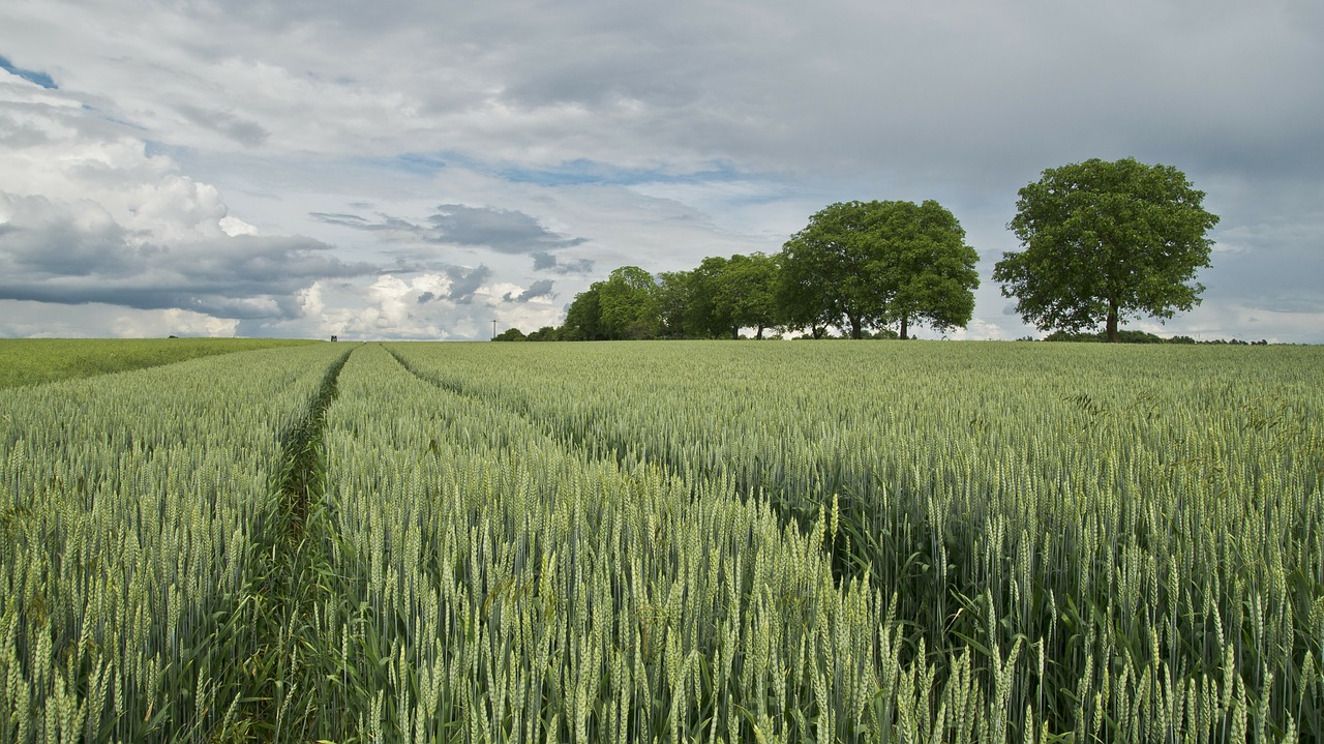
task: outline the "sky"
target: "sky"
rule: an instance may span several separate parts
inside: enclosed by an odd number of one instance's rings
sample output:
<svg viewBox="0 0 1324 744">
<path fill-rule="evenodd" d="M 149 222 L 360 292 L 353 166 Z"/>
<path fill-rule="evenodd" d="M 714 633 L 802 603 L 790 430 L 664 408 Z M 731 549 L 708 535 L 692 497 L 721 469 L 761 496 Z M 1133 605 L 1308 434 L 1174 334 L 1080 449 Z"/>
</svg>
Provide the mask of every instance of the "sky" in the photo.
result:
<svg viewBox="0 0 1324 744">
<path fill-rule="evenodd" d="M 1164 323 L 1139 318 L 1126 327 L 1200 337 L 1324 343 L 1324 5 L 1316 0 L 1231 0 L 864 2 L 350 2 L 343 0 L 8 0 L 0 6 L 0 336 L 138 336 L 187 335 L 449 339 L 486 338 L 498 328 L 559 325 L 574 294 L 627 263 L 657 272 L 694 267 L 703 256 L 778 250 L 823 205 L 850 199 L 937 199 L 958 217 L 981 258 L 974 320 L 948 337 L 994 339 L 1033 335 L 991 277 L 994 262 L 1019 246 L 1008 228 L 1019 189 L 1047 168 L 1087 159 L 1131 157 L 1181 168 L 1220 217 L 1201 306 Z"/>
</svg>

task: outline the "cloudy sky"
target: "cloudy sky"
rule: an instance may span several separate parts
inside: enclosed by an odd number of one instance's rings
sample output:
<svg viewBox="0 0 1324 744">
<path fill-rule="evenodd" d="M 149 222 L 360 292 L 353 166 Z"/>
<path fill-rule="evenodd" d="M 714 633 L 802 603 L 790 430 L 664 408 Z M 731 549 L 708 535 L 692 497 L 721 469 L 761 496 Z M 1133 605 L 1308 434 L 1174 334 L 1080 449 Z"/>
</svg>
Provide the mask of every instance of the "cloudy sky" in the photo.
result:
<svg viewBox="0 0 1324 744">
<path fill-rule="evenodd" d="M 1202 336 L 1324 342 L 1324 5 L 1317 0 L 1113 2 L 1062 0 L 914 2 L 349 2 L 337 0 L 8 0 L 0 6 L 0 335 L 211 335 L 486 338 L 493 321 L 526 329 L 559 322 L 573 295 L 620 264 L 636 264 L 655 272 L 693 266 L 702 256 L 777 249 L 816 209 L 840 199 L 939 199 L 957 215 L 982 258 L 975 319 L 961 337 L 1016 337 L 1029 333 L 991 279 L 992 262 L 1017 245 L 1007 229 L 1018 189 L 1048 167 L 1095 157 L 1134 157 L 1183 168 L 1221 218 L 1203 306 L 1162 326 L 1138 321 L 1133 327 Z"/>
</svg>

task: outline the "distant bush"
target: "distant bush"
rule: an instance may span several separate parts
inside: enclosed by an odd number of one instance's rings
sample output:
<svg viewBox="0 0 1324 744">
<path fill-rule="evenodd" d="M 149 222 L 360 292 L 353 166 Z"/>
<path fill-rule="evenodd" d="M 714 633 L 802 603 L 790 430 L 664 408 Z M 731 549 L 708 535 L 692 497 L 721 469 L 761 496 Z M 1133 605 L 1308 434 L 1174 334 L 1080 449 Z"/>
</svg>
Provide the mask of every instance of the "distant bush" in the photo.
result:
<svg viewBox="0 0 1324 744">
<path fill-rule="evenodd" d="M 1045 337 L 1044 341 L 1093 342 L 1107 342 L 1106 332 L 1093 333 L 1075 333 L 1063 331 L 1056 331 Z M 1133 330 L 1120 330 L 1118 334 L 1120 343 L 1164 343 L 1169 341 L 1155 334 Z"/>
<path fill-rule="evenodd" d="M 1142 344 L 1157 343 L 1193 345 L 1246 345 L 1267 346 L 1269 342 L 1263 339 L 1249 342 L 1234 338 L 1230 339 L 1197 340 L 1190 336 L 1180 335 L 1166 338 L 1147 332 L 1132 330 L 1120 330 L 1118 339 L 1123 343 Z M 1092 342 L 1106 342 L 1106 333 L 1073 333 L 1058 331 L 1044 337 L 1043 341 Z M 1018 340 L 1033 340 L 1027 336 Z"/>
</svg>

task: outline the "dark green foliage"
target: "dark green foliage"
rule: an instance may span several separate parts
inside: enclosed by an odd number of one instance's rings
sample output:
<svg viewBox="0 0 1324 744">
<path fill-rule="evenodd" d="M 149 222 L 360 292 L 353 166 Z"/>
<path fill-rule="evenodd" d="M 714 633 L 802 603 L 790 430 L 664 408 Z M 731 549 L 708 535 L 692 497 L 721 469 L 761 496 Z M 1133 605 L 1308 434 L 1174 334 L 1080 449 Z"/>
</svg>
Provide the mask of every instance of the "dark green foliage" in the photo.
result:
<svg viewBox="0 0 1324 744">
<path fill-rule="evenodd" d="M 827 325 L 848 329 L 852 338 L 863 338 L 869 329 L 897 323 L 900 337 L 907 338 L 910 324 L 919 319 L 937 328 L 963 327 L 973 314 L 973 290 L 978 287 L 977 253 L 965 243 L 965 233 L 954 216 L 934 200 L 917 203 L 898 201 L 849 202 L 830 205 L 811 217 L 810 224 L 787 242 L 782 253 L 780 304 L 783 318 L 788 326 L 809 329 L 815 338 L 823 336 Z"/>
<path fill-rule="evenodd" d="M 686 338 L 692 325 L 690 318 L 695 303 L 700 297 L 697 291 L 695 271 L 687 271 L 665 272 L 659 275 L 658 290 L 658 306 L 661 325 L 661 338 Z"/>
<path fill-rule="evenodd" d="M 918 205 L 908 202 L 885 202 L 882 207 L 885 217 L 881 232 L 881 260 L 890 270 L 889 284 L 897 287 L 888 309 L 888 320 L 899 325 L 901 339 L 908 338 L 908 330 L 912 321 L 921 320 L 939 330 L 965 326 L 972 317 L 974 305 L 973 291 L 980 285 L 976 267 L 978 253 L 965 242 L 965 232 L 953 214 L 935 201 L 928 200 Z"/>
<path fill-rule="evenodd" d="M 1117 341 L 1120 321 L 1144 314 L 1166 319 L 1197 304 L 1204 286 L 1193 280 L 1198 269 L 1208 266 L 1211 243 L 1205 235 L 1219 219 L 1201 207 L 1204 193 L 1193 188 L 1183 173 L 1172 166 L 1143 164 L 1130 158 L 1112 162 L 1095 159 L 1043 171 L 1041 179 L 1020 189 L 1016 215 L 1010 225 L 1025 249 L 1005 254 L 993 273 L 1005 296 L 1017 298 L 1017 310 L 1026 321 L 1040 328 L 1077 332 L 1104 325 L 1110 341 Z"/>
<path fill-rule="evenodd" d="M 656 337 L 662 325 L 658 305 L 658 285 L 650 274 L 638 267 L 628 266 L 615 269 L 606 280 L 593 283 L 587 291 L 577 294 L 568 309 L 566 321 L 559 334 L 559 340 L 643 339 Z M 543 340 L 555 340 L 544 335 Z"/>
<path fill-rule="evenodd" d="M 1089 332 L 1081 333 L 1062 331 L 1056 331 L 1045 336 L 1043 340 L 1057 342 L 1104 342 L 1108 340 L 1106 332 Z M 1143 344 L 1156 343 L 1183 343 L 1182 341 L 1170 340 L 1151 333 L 1133 330 L 1120 330 L 1118 334 L 1118 341 L 1122 343 L 1139 343 Z M 1193 339 L 1190 343 L 1194 343 Z"/>
<path fill-rule="evenodd" d="M 1197 340 L 1191 336 L 1183 335 L 1164 337 L 1147 332 L 1132 330 L 1118 330 L 1117 343 L 1143 344 L 1213 345 L 1254 346 L 1268 346 L 1269 342 L 1263 339 L 1256 341 L 1246 341 L 1234 338 L 1226 339 Z M 1108 341 L 1107 332 L 1079 332 L 1056 331 L 1045 336 L 1042 340 L 1052 342 L 1076 342 L 1095 343 Z M 1027 336 L 1016 340 L 1021 341 L 1036 341 L 1034 337 Z"/>
<path fill-rule="evenodd" d="M 563 326 L 561 335 L 564 340 L 595 340 L 604 338 L 600 314 L 600 290 L 603 282 L 595 282 L 589 289 L 576 295 L 567 311 L 566 321 Z"/>
<path fill-rule="evenodd" d="M 777 324 L 779 312 L 777 297 L 779 274 L 779 258 L 756 252 L 749 255 L 734 255 L 728 261 L 724 271 L 719 274 L 716 295 L 716 302 L 721 313 L 728 317 L 732 330 L 732 336 L 737 336 L 740 328 L 752 327 L 756 329 L 756 338 L 762 339 L 765 330 Z"/>
<path fill-rule="evenodd" d="M 973 313 L 973 290 L 978 286 L 977 253 L 965 243 L 965 232 L 951 212 L 932 200 L 917 204 L 906 201 L 834 203 L 811 217 L 810 225 L 791 238 L 778 256 L 759 253 L 706 258 L 691 270 L 664 273 L 657 279 L 638 267 L 622 267 L 574 298 L 561 332 L 544 334 L 546 340 L 681 338 L 740 338 L 741 329 L 752 328 L 758 340 L 771 328 L 807 329 L 814 338 L 824 338 L 832 327 L 846 329 L 853 339 L 872 337 L 872 332 L 896 324 L 895 337 L 908 338 L 911 325 L 918 321 L 939 329 L 965 326 Z"/>
<path fill-rule="evenodd" d="M 661 326 L 657 302 L 657 285 L 651 274 L 638 267 L 626 266 L 613 270 L 608 279 L 599 285 L 599 319 L 604 337 L 611 339 L 644 339 L 656 337 Z"/>
<path fill-rule="evenodd" d="M 882 267 L 871 259 L 873 245 L 868 233 L 872 216 L 869 204 L 862 202 L 833 203 L 812 216 L 809 225 L 791 238 L 783 247 L 780 301 L 787 326 L 809 329 L 815 338 L 820 337 L 828 326 L 848 325 L 853 337 L 860 338 L 862 329 L 882 323 L 889 294 L 880 271 Z"/>
<path fill-rule="evenodd" d="M 779 308 L 777 302 L 778 258 L 760 253 L 727 257 L 707 257 L 693 270 L 662 274 L 657 294 L 662 326 L 661 336 L 668 338 L 738 338 L 740 328 L 755 328 L 757 338 L 762 338 L 764 331 L 777 325 Z"/>
<path fill-rule="evenodd" d="M 527 340 L 525 334 L 517 328 L 512 327 L 494 336 L 492 340 L 500 342 L 521 341 Z"/>
<path fill-rule="evenodd" d="M 562 332 L 560 328 L 551 326 L 545 326 L 528 334 L 525 340 L 532 341 L 549 341 L 562 340 Z"/>
<path fill-rule="evenodd" d="M 730 338 L 735 336 L 735 321 L 730 308 L 729 293 L 723 291 L 724 277 L 730 265 L 730 259 L 723 257 L 706 257 L 701 261 L 700 266 L 686 273 L 687 299 L 682 316 L 683 322 L 681 336 L 689 338 Z"/>
</svg>

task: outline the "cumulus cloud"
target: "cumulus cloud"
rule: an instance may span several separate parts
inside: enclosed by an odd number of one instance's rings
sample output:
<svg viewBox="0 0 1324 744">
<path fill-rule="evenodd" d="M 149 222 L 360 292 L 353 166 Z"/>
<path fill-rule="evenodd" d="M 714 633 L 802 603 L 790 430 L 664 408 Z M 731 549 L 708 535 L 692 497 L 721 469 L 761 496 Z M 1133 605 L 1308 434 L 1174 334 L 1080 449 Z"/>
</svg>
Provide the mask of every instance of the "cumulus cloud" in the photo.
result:
<svg viewBox="0 0 1324 744">
<path fill-rule="evenodd" d="M 99 303 L 143 310 L 182 311 L 222 319 L 291 318 L 303 311 L 296 294 L 317 279 L 354 276 L 376 271 L 366 262 L 344 260 L 326 243 L 305 237 L 261 234 L 256 227 L 231 214 L 216 187 L 183 175 L 169 158 L 149 153 L 147 143 L 135 137 L 132 128 L 96 118 L 76 95 L 12 79 L 0 82 L 0 121 L 17 122 L 28 137 L 6 139 L 0 150 L 0 299 L 77 305 Z M 161 328 L 180 321 L 177 312 L 160 315 Z M 148 328 L 139 314 L 132 328 Z"/>
<path fill-rule="evenodd" d="M 240 323 L 237 319 L 218 318 L 202 313 L 179 309 L 159 310 L 143 310 L 108 304 L 56 305 L 39 302 L 0 300 L 0 337 L 124 337 L 128 338 L 161 337 L 169 335 L 227 337 L 235 336 Z"/>
<path fill-rule="evenodd" d="M 489 273 L 481 268 L 453 267 L 452 271 L 380 275 L 370 280 L 364 277 L 316 282 L 304 295 L 305 302 L 317 305 L 320 311 L 292 319 L 271 321 L 240 321 L 239 333 L 261 332 L 267 335 L 339 336 L 345 339 L 403 338 L 435 340 L 485 338 L 490 334 L 493 319 L 502 327 L 512 326 L 534 328 L 558 323 L 559 308 L 538 298 L 522 303 L 507 302 L 505 297 L 522 290 L 515 284 L 498 281 L 475 282 L 467 276 L 481 277 Z"/>
<path fill-rule="evenodd" d="M 225 318 L 292 317 L 302 310 L 295 294 L 316 279 L 359 275 L 376 271 L 372 265 L 347 263 L 332 255 L 330 246 L 306 238 L 250 235 L 201 237 L 185 242 L 159 243 L 123 228 L 95 203 L 58 204 L 39 196 L 18 197 L 0 192 L 0 299 L 27 300 L 73 304 L 104 303 L 142 309 L 183 309 Z"/>
</svg>

